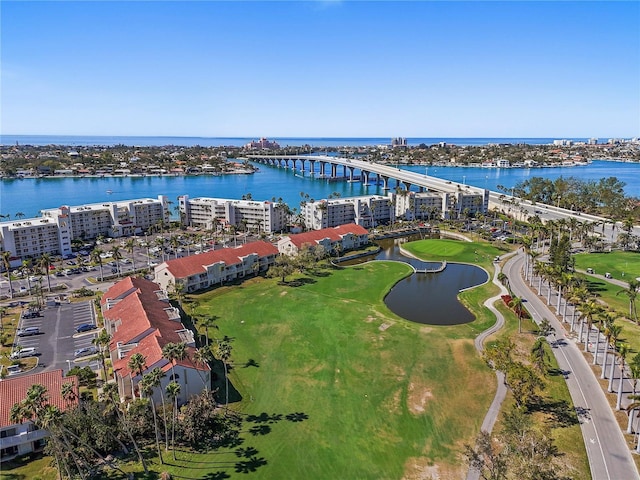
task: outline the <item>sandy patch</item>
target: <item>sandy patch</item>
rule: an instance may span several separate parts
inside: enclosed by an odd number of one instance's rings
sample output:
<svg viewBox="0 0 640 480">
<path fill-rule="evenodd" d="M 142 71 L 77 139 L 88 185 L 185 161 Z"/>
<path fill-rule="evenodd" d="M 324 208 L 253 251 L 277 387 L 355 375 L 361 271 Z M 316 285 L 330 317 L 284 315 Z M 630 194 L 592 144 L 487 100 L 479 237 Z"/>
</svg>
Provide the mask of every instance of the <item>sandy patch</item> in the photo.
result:
<svg viewBox="0 0 640 480">
<path fill-rule="evenodd" d="M 285 291 L 280 292 L 280 296 L 284 296 L 288 294 L 288 291 L 284 290 Z"/>
<path fill-rule="evenodd" d="M 375 318 L 371 316 L 367 316 L 364 321 L 367 323 L 372 323 L 375 319 Z"/>
<path fill-rule="evenodd" d="M 421 327 L 419 331 L 423 334 L 427 334 L 431 332 L 434 329 L 431 327 L 423 326 L 425 327 Z"/>
<path fill-rule="evenodd" d="M 401 398 L 402 390 L 398 389 L 389 397 L 383 402 L 382 407 L 388 412 L 392 414 L 398 414 L 400 410 Z"/>
<path fill-rule="evenodd" d="M 407 407 L 412 414 L 417 415 L 424 413 L 428 402 L 433 396 L 431 390 L 425 386 L 411 382 L 408 389 L 407 396 Z"/>
<path fill-rule="evenodd" d="M 440 480 L 439 469 L 438 465 L 431 465 L 428 459 L 424 458 L 417 458 L 409 458 L 405 464 L 405 472 L 401 480 Z"/>
<path fill-rule="evenodd" d="M 405 471 L 402 480 L 458 480 L 466 478 L 466 467 L 462 465 L 453 466 L 446 464 L 441 465 L 433 464 L 426 458 L 421 457 L 419 458 L 414 457 L 408 459 L 405 465 Z"/>
<path fill-rule="evenodd" d="M 379 328 L 380 331 L 384 331 L 391 327 L 394 324 L 386 322 L 380 325 Z"/>
</svg>

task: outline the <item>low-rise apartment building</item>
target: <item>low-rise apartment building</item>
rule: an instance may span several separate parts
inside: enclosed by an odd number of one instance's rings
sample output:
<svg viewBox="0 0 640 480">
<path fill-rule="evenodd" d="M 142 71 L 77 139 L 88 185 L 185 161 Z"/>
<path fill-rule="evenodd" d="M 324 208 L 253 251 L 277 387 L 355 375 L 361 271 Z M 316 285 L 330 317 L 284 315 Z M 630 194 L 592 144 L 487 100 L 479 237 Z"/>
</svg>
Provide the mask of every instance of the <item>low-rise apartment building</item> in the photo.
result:
<svg viewBox="0 0 640 480">
<path fill-rule="evenodd" d="M 281 238 L 278 242 L 278 249 L 281 254 L 288 255 L 297 255 L 300 250 L 306 247 L 314 247 L 318 245 L 322 246 L 329 255 L 334 253 L 363 247 L 369 243 L 368 232 L 365 228 L 355 224 L 348 224 L 335 227 L 318 230 L 312 230 L 307 232 L 291 235 Z"/>
<path fill-rule="evenodd" d="M 268 242 L 258 241 L 235 248 L 224 248 L 190 256 L 166 261 L 154 268 L 155 275 L 154 280 L 165 290 L 173 288 L 178 284 L 183 284 L 185 292 L 194 292 L 237 279 L 263 272 L 273 265 L 278 254 L 278 249 Z"/>
<path fill-rule="evenodd" d="M 61 411 L 77 405 L 79 394 L 77 376 L 64 377 L 62 369 L 5 379 L 0 382 L 0 461 L 8 461 L 18 456 L 37 451 L 41 451 L 49 434 L 45 429 L 39 429 L 33 421 L 27 420 L 17 423 L 11 419 L 11 409 L 13 405 L 20 402 L 26 398 L 28 390 L 35 384 L 44 386 L 47 391 L 47 404 L 55 406 Z M 73 398 L 63 399 L 61 392 L 62 385 L 67 383 L 72 384 L 75 394 Z"/>
<path fill-rule="evenodd" d="M 154 390 L 154 401 L 161 401 L 161 393 L 172 380 L 180 384 L 179 404 L 186 403 L 191 396 L 199 394 L 205 387 L 210 388 L 211 377 L 208 365 L 198 363 L 193 359 L 196 351 L 193 332 L 182 325 L 179 311 L 170 304 L 167 294 L 158 284 L 140 277 L 127 277 L 114 285 L 100 298 L 105 328 L 112 337 L 109 350 L 120 398 L 124 400 L 140 396 L 139 383 L 142 378 L 138 371 L 132 371 L 128 364 L 133 354 L 140 353 L 145 357 L 145 364 L 142 370 L 143 375 L 157 367 L 165 373 L 160 386 Z M 184 343 L 186 347 L 186 357 L 172 362 L 163 356 L 162 348 L 169 343 Z"/>
<path fill-rule="evenodd" d="M 259 233 L 263 232 L 269 234 L 282 231 L 286 228 L 288 221 L 286 205 L 269 201 L 239 200 L 206 197 L 190 199 L 188 195 L 183 195 L 179 197 L 180 220 L 187 226 L 201 228 L 208 230 L 216 229 L 218 225 L 239 227 L 244 225 L 248 228 Z"/>
</svg>

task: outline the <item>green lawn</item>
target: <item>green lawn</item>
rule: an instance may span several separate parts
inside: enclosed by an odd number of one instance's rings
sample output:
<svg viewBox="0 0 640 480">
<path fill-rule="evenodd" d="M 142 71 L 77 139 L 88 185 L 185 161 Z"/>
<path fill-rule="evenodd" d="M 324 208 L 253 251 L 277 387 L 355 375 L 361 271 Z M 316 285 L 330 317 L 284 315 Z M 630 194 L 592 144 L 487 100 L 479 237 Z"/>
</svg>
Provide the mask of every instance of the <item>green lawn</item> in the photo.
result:
<svg viewBox="0 0 640 480">
<path fill-rule="evenodd" d="M 620 342 L 629 343 L 634 354 L 640 352 L 640 326 L 629 320 L 629 300 L 627 296 L 620 292 L 624 289 L 605 280 L 589 275 L 582 275 L 588 282 L 588 287 L 601 301 L 605 303 L 612 309 L 618 312 L 619 316 L 616 323 L 622 327 L 622 333 L 619 339 Z"/>
<path fill-rule="evenodd" d="M 588 268 L 593 268 L 595 273 L 602 275 L 606 272 L 611 273 L 613 278 L 620 280 L 627 281 L 631 278 L 635 278 L 640 277 L 640 253 L 636 252 L 628 252 L 616 251 L 608 253 L 587 253 L 574 255 L 576 267 L 581 270 L 585 270 Z"/>
<path fill-rule="evenodd" d="M 469 263 L 489 265 L 495 257 L 505 253 L 509 250 L 500 249 L 487 243 L 466 242 L 446 239 L 431 239 L 408 243 L 403 245 L 403 248 L 416 256 L 425 260 L 438 261 L 444 260 L 465 263 Z"/>
<path fill-rule="evenodd" d="M 270 432 L 262 436 L 245 435 L 244 447 L 253 447 L 267 463 L 257 469 L 255 475 L 261 478 L 399 478 L 439 471 L 460 474 L 464 469 L 460 455 L 463 445 L 473 441 L 495 390 L 495 378 L 475 353 L 471 339 L 492 320 L 454 327 L 433 327 L 409 323 L 395 316 L 382 304 L 383 297 L 392 285 L 411 271 L 406 265 L 390 262 L 375 262 L 370 264 L 329 271 L 330 275 L 310 278 L 311 282 L 295 287 L 278 284 L 276 280 L 265 280 L 208 293 L 199 298 L 198 313 L 218 316 L 219 334 L 233 338 L 232 395 L 237 391 L 241 398 L 232 408 L 249 415 L 282 415 L 268 425 Z M 469 294 L 468 304 L 477 304 L 476 296 L 486 297 L 487 291 L 482 295 Z M 287 421 L 286 416 L 293 414 L 304 421 Z M 197 475 L 186 468 L 181 470 L 181 475 Z M 246 366 L 249 359 L 258 366 Z M 224 470 L 233 477 L 235 470 Z"/>
</svg>

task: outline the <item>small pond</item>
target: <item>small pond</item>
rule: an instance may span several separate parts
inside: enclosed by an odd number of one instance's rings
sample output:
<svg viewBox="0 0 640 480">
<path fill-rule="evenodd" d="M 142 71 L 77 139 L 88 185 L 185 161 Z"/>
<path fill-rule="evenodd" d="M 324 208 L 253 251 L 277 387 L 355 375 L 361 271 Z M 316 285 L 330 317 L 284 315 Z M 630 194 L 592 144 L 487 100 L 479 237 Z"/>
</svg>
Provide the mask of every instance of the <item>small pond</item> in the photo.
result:
<svg viewBox="0 0 640 480">
<path fill-rule="evenodd" d="M 397 283 L 387 295 L 384 301 L 388 308 L 401 317 L 417 323 L 436 325 L 454 325 L 468 323 L 474 320 L 473 314 L 457 300 L 457 295 L 462 290 L 484 283 L 489 279 L 486 271 L 476 266 L 464 264 L 448 263 L 445 269 L 438 273 L 415 273 Z M 420 240 L 420 236 L 404 238 L 379 240 L 375 242 L 383 249 L 377 254 L 344 262 L 341 265 L 352 265 L 372 260 L 391 260 L 400 261 L 411 264 L 416 269 L 434 269 L 440 266 L 440 262 L 425 262 L 403 256 L 399 250 L 399 245 L 407 241 Z"/>
</svg>

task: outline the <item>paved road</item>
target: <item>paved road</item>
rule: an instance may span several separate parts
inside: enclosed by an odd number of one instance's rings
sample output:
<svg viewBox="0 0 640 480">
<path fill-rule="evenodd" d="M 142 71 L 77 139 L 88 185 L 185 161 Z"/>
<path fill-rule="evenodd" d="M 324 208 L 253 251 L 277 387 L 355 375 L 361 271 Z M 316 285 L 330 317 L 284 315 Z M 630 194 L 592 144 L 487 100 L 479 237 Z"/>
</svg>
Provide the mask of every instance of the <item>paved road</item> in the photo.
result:
<svg viewBox="0 0 640 480">
<path fill-rule="evenodd" d="M 640 479 L 629 448 L 600 385 L 587 361 L 574 341 L 566 337 L 564 328 L 551 311 L 525 283 L 520 273 L 524 264 L 524 255 L 520 254 L 506 263 L 504 270 L 510 281 L 511 288 L 516 295 L 527 299 L 527 307 L 536 322 L 540 322 L 544 318 L 548 319 L 554 328 L 558 339 L 565 340 L 554 342 L 556 346 L 552 349 L 560 368 L 566 372 L 566 382 L 581 423 L 581 428 L 589 460 L 592 478 L 598 480 L 635 480 Z"/>
</svg>

